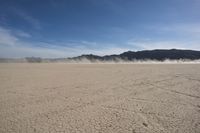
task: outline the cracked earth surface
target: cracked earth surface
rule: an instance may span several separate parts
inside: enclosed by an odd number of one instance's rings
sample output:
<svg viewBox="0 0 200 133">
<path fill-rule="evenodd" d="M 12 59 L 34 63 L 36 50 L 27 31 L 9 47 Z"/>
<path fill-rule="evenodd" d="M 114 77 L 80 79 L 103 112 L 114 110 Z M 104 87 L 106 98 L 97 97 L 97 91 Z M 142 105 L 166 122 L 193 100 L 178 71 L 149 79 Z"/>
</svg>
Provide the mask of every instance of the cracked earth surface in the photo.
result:
<svg viewBox="0 0 200 133">
<path fill-rule="evenodd" d="M 200 65 L 196 64 L 55 64 L 51 63 L 37 64 L 28 64 L 24 63 L 14 64 L 10 63 L 6 64 L 1 63 L 0 66 L 0 133 L 82 133 L 160 133 L 200 133 Z"/>
</svg>

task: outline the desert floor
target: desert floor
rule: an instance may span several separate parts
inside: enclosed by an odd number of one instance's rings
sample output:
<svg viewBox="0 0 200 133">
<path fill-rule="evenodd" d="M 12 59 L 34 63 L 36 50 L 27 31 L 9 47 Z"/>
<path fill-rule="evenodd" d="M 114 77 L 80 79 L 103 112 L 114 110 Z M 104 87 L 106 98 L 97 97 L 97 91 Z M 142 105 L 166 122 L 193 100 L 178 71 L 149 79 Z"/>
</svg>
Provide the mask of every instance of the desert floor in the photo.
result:
<svg viewBox="0 0 200 133">
<path fill-rule="evenodd" d="M 109 64 L 62 64 L 56 63 L 30 64 L 24 63 L 14 64 L 10 63 L 6 64 L 0 63 L 0 133 L 7 133 L 11 132 L 22 133 L 26 133 L 39 132 L 37 133 L 84 132 L 93 133 L 98 132 L 105 133 L 124 133 L 128 132 L 135 133 L 200 133 L 200 64 Z"/>
</svg>

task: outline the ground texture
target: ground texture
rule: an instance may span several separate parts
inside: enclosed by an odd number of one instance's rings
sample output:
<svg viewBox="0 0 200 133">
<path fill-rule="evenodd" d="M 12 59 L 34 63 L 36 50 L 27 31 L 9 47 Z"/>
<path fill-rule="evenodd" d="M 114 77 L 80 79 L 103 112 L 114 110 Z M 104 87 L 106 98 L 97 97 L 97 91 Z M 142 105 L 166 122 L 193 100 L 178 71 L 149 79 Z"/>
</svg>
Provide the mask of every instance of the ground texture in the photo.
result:
<svg viewBox="0 0 200 133">
<path fill-rule="evenodd" d="M 59 133 L 63 132 L 70 133 L 80 132 L 85 133 L 124 133 L 128 132 L 133 133 L 200 133 L 200 65 L 196 64 L 118 64 L 44 64 L 28 64 L 24 63 L 18 64 L 13 64 L 0 64 L 0 133 L 30 133 L 34 132 L 41 133 Z"/>
</svg>

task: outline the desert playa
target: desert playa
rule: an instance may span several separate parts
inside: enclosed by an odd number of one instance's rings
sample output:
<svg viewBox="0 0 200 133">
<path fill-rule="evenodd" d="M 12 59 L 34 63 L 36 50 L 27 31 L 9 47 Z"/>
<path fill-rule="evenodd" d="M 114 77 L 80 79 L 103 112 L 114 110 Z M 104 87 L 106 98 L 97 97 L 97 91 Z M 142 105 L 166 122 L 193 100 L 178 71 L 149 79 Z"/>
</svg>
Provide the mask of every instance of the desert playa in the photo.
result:
<svg viewBox="0 0 200 133">
<path fill-rule="evenodd" d="M 0 63 L 0 133 L 7 133 L 80 133 L 146 133 L 200 133 L 200 64 L 75 64 L 53 63 Z"/>
</svg>

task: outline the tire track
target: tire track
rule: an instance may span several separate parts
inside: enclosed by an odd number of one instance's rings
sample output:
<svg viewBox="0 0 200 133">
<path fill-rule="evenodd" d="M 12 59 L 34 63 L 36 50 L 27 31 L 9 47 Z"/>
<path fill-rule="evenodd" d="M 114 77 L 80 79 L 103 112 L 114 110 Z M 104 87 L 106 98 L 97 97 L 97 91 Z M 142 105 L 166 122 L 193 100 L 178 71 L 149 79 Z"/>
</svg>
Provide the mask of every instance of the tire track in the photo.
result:
<svg viewBox="0 0 200 133">
<path fill-rule="evenodd" d="M 163 87 L 158 86 L 151 83 L 146 83 L 152 86 L 160 89 L 166 91 L 177 94 L 186 96 L 194 98 L 196 98 L 200 99 L 200 96 L 193 95 L 186 93 L 181 92 L 174 90 L 167 89 Z"/>
</svg>

